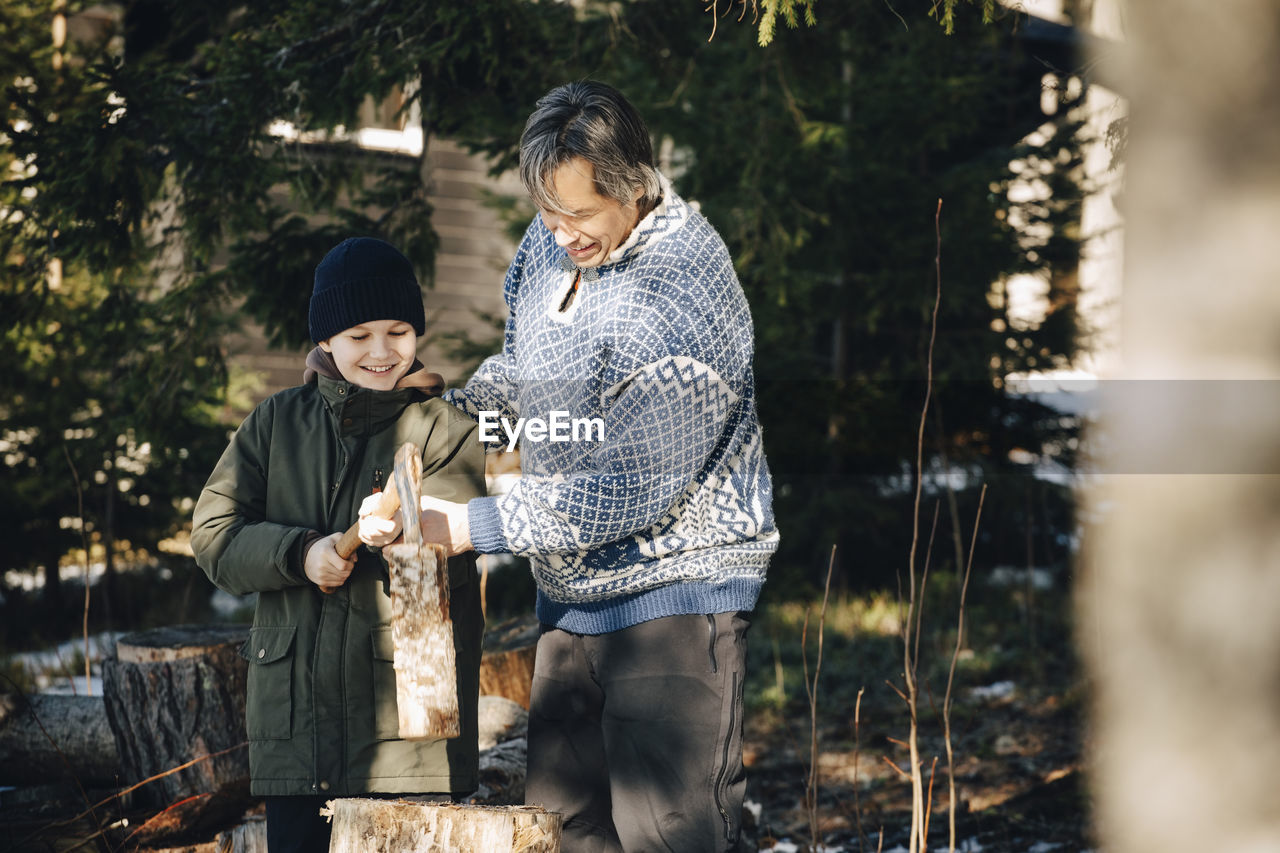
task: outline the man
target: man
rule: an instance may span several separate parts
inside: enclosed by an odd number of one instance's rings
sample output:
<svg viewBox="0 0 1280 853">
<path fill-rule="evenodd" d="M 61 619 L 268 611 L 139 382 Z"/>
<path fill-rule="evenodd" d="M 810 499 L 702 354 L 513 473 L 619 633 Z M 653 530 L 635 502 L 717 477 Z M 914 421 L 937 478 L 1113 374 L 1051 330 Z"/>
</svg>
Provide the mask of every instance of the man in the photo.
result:
<svg viewBox="0 0 1280 853">
<path fill-rule="evenodd" d="M 733 850 L 737 844 L 745 779 L 741 758 L 745 632 L 778 539 L 754 399 L 752 320 L 725 246 L 710 224 L 679 197 L 654 167 L 648 131 L 633 106 L 611 87 L 588 81 L 558 87 L 539 101 L 521 139 L 520 175 L 539 212 L 525 234 L 507 273 L 503 292 L 509 309 L 503 352 L 485 361 L 465 387 L 445 396 L 502 442 L 519 433 L 523 476 L 506 495 L 458 504 L 423 498 L 423 534 L 452 549 L 528 556 L 538 583 L 536 612 L 543 626 L 532 689 L 526 800 L 564 814 L 563 850 L 692 851 Z"/>
</svg>

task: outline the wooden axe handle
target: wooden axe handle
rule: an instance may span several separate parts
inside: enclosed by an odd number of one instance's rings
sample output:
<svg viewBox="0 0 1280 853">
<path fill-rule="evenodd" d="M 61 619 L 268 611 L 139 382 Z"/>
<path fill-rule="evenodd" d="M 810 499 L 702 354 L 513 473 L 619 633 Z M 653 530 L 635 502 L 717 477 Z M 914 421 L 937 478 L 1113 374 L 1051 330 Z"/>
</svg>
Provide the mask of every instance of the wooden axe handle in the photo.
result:
<svg viewBox="0 0 1280 853">
<path fill-rule="evenodd" d="M 400 507 L 399 495 L 395 488 L 385 489 L 380 494 L 380 499 L 372 514 L 380 518 L 389 519 L 393 517 Z M 335 549 L 339 556 L 345 559 L 349 558 L 360 545 L 359 532 L 359 521 L 349 527 L 343 534 L 335 545 Z M 321 591 L 327 594 L 333 593 L 337 587 L 320 587 Z"/>
<path fill-rule="evenodd" d="M 392 488 L 383 490 L 380 494 L 380 499 L 372 514 L 378 518 L 389 519 L 393 517 L 400 507 L 398 491 Z M 335 549 L 340 557 L 346 559 L 350 557 L 360 545 L 359 532 L 359 521 L 347 529 L 336 544 Z"/>
</svg>

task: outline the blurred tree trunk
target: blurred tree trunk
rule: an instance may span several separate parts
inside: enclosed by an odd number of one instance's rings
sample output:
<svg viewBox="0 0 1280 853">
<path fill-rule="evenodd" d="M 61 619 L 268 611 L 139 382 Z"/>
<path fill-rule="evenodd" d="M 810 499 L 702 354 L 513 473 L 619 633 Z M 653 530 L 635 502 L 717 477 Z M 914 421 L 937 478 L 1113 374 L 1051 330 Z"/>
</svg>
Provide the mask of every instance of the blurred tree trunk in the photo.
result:
<svg viewBox="0 0 1280 853">
<path fill-rule="evenodd" d="M 1255 851 L 1279 849 L 1280 727 L 1280 475 L 1280 255 L 1275 248 L 1280 219 L 1280 8 L 1273 0 L 1130 0 L 1128 90 L 1131 101 L 1126 200 L 1126 270 L 1122 308 L 1123 381 L 1105 383 L 1101 433 L 1112 449 L 1094 508 L 1100 522 L 1089 535 L 1079 637 L 1096 685 L 1094 760 L 1101 846 L 1108 851 Z"/>
</svg>

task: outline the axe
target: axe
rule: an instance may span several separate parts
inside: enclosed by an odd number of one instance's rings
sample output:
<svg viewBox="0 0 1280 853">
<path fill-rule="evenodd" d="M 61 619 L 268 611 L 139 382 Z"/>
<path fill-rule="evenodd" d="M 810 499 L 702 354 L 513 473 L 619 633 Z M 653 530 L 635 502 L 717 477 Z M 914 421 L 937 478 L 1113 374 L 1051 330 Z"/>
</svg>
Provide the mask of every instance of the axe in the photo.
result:
<svg viewBox="0 0 1280 853">
<path fill-rule="evenodd" d="M 399 490 L 393 485 L 400 481 L 416 483 L 420 482 L 422 470 L 421 457 L 413 443 L 405 443 L 396 455 L 391 487 L 383 490 L 380 494 L 380 499 L 372 514 L 378 518 L 391 519 L 400 508 Z M 349 558 L 360 545 L 359 532 L 359 521 L 346 530 L 335 545 L 335 549 L 339 556 L 345 559 Z M 332 593 L 337 587 L 321 587 L 321 591 L 327 594 Z"/>
</svg>

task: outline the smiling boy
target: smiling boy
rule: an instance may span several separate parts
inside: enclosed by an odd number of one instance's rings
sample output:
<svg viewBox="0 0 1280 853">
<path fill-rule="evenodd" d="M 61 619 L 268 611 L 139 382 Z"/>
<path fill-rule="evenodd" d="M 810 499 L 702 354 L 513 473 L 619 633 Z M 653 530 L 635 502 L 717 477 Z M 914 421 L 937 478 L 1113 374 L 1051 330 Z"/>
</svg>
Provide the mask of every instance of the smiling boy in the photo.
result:
<svg viewBox="0 0 1280 853">
<path fill-rule="evenodd" d="M 317 266 L 309 313 L 310 333 L 317 346 L 307 357 L 303 384 L 265 399 L 240 425 L 205 487 L 195 510 L 192 544 L 197 561 L 216 586 L 233 594 L 258 593 L 254 623 L 242 652 L 249 661 L 247 715 L 252 793 L 266 799 L 268 843 L 271 852 L 328 850 L 329 826 L 317 813 L 327 798 L 381 793 L 458 795 L 473 790 L 477 782 L 476 714 L 482 621 L 474 556 L 453 557 L 448 565 L 462 735 L 446 741 L 399 740 L 387 567 L 376 552 L 362 549 L 347 559 L 334 549 L 341 533 L 356 521 L 361 500 L 387 482 L 399 444 L 411 440 L 423 448 L 423 494 L 465 501 L 483 493 L 483 458 L 472 421 L 438 398 L 443 382 L 415 359 L 418 337 L 426 330 L 421 291 L 408 259 L 381 239 L 357 238 L 338 244 Z"/>
</svg>

